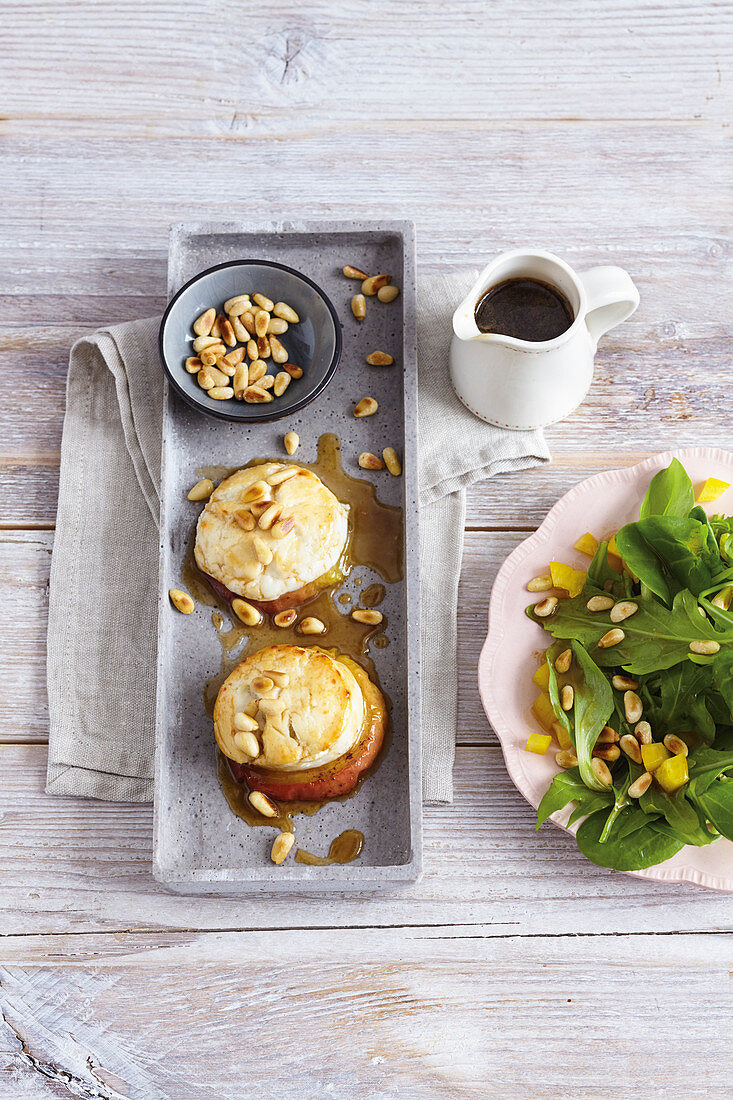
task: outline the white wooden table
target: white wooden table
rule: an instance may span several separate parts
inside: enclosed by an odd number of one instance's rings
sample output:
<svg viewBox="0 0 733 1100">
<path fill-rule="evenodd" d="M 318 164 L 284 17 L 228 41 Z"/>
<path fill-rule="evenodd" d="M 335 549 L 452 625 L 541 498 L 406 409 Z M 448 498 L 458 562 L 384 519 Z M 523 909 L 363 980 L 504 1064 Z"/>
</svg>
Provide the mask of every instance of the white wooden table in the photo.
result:
<svg viewBox="0 0 733 1100">
<path fill-rule="evenodd" d="M 475 667 L 495 568 L 565 489 L 587 474 L 678 444 L 731 444 L 731 57 L 732 3 L 518 0 L 435 5 L 426 0 L 239 3 L 144 0 L 4 1 L 1 32 L 0 505 L 0 633 L 3 640 L 0 825 L 0 1095 L 4 1097 L 167 1098 L 249 1097 L 420 1100 L 472 1097 L 731 1097 L 732 898 L 687 887 L 656 885 L 595 868 L 550 826 L 535 835 L 532 811 L 510 784 L 475 688 Z M 164 303 L 167 228 L 171 220 L 286 217 L 411 217 L 417 222 L 420 269 L 479 262 L 514 244 L 544 245 L 581 267 L 611 261 L 629 268 L 642 294 L 638 314 L 603 341 L 593 387 L 581 410 L 547 433 L 555 462 L 541 471 L 485 483 L 471 493 L 460 605 L 461 699 L 454 806 L 425 810 L 426 874 L 413 890 L 376 896 L 193 900 L 166 895 L 151 878 L 151 808 L 50 798 L 43 794 L 47 730 L 44 660 L 46 607 L 68 350 L 76 337 L 98 326 L 160 311 Z"/>
</svg>

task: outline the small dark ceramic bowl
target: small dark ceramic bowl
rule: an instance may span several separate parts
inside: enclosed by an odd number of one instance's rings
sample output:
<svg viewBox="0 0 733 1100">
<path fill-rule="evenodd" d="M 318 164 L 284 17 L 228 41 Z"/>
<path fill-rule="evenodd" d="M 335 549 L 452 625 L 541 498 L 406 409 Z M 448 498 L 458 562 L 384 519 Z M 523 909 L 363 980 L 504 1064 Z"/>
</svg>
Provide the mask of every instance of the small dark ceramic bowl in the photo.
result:
<svg viewBox="0 0 733 1100">
<path fill-rule="evenodd" d="M 250 423 L 276 420 L 302 409 L 321 393 L 333 377 L 341 354 L 341 329 L 335 309 L 329 298 L 312 280 L 285 265 L 263 260 L 240 260 L 221 264 L 200 273 L 183 286 L 172 299 L 163 316 L 159 333 L 159 346 L 162 362 L 172 387 L 189 405 L 220 419 Z M 279 339 L 288 351 L 289 361 L 303 368 L 303 378 L 293 379 L 283 395 L 266 404 L 250 404 L 233 399 L 221 401 L 210 398 L 198 384 L 196 375 L 187 374 L 184 365 L 186 358 L 193 355 L 193 322 L 209 307 L 222 313 L 225 300 L 240 294 L 260 292 L 274 302 L 283 301 L 292 307 L 300 317 L 300 322 L 291 326 Z M 267 359 L 269 373 L 276 374 L 282 368 Z"/>
</svg>

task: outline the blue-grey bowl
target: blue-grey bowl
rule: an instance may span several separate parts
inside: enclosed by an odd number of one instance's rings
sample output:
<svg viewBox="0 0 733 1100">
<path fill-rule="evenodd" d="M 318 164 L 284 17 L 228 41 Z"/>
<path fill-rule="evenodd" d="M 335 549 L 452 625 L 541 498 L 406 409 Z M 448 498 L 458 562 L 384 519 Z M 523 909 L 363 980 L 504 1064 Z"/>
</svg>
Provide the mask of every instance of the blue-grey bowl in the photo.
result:
<svg viewBox="0 0 733 1100">
<path fill-rule="evenodd" d="M 337 368 L 342 348 L 341 329 L 334 306 L 326 294 L 311 279 L 291 268 L 272 261 L 249 259 L 220 264 L 203 271 L 183 286 L 171 300 L 162 318 L 159 333 L 159 346 L 162 363 L 172 387 L 189 405 L 220 419 L 250 423 L 276 420 L 298 411 L 314 400 L 330 382 Z M 301 379 L 293 379 L 283 395 L 268 404 L 248 404 L 237 400 L 219 401 L 209 397 L 198 384 L 197 377 L 186 372 L 184 362 L 193 352 L 193 322 L 206 310 L 213 307 L 221 313 L 225 301 L 239 294 L 260 292 L 274 301 L 286 301 L 298 314 L 301 320 L 279 338 L 288 351 L 290 361 L 302 367 L 304 373 Z M 266 359 L 271 374 L 281 369 Z"/>
</svg>

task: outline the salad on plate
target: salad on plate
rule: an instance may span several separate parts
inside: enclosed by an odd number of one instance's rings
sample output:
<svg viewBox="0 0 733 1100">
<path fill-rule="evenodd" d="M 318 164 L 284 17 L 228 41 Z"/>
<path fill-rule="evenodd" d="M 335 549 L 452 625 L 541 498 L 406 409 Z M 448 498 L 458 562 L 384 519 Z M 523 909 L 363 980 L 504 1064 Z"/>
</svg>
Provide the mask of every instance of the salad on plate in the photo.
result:
<svg viewBox="0 0 733 1100">
<path fill-rule="evenodd" d="M 530 580 L 526 588 L 540 597 L 525 613 L 553 637 L 533 678 L 540 692 L 531 710 L 544 731 L 530 734 L 527 750 L 544 754 L 555 740 L 560 768 L 538 807 L 537 827 L 569 803 L 575 803 L 568 824 L 582 820 L 576 835 L 579 850 L 595 864 L 624 871 L 643 869 L 668 860 L 686 845 L 707 845 L 733 835 L 733 516 L 707 515 L 701 503 L 713 501 L 730 486 L 709 477 L 695 501 L 692 481 L 677 458 L 651 480 L 637 519 L 600 542 L 588 532 L 574 546 L 591 559 L 586 572 L 552 561 L 547 574 Z"/>
</svg>

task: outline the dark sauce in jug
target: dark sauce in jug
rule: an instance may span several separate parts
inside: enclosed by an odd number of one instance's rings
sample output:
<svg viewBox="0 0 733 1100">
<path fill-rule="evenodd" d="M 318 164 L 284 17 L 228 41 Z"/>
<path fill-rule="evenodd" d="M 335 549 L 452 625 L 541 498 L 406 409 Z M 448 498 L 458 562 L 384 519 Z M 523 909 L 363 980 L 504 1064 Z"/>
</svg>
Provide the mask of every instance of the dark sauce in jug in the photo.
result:
<svg viewBox="0 0 733 1100">
<path fill-rule="evenodd" d="M 567 298 L 558 288 L 539 280 L 531 278 L 511 278 L 503 281 L 490 288 L 479 300 L 475 308 L 475 318 L 477 326 L 482 333 L 491 333 L 531 342 L 542 342 L 554 339 L 566 331 L 574 321 L 573 310 Z"/>
</svg>

